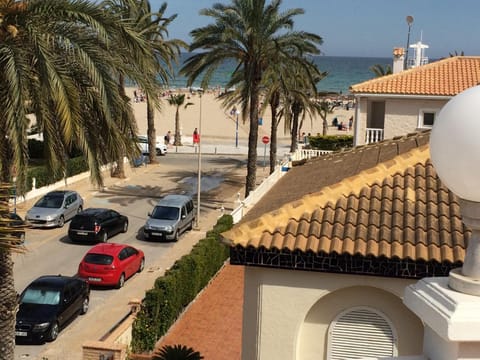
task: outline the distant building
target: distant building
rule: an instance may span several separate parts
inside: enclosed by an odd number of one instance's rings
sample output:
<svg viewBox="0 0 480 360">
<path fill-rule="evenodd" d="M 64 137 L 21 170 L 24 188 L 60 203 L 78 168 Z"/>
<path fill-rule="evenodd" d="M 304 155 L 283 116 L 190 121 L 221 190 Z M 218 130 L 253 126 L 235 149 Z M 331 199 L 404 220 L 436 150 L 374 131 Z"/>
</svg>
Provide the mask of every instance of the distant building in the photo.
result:
<svg viewBox="0 0 480 360">
<path fill-rule="evenodd" d="M 404 53 L 399 49 L 394 49 L 394 74 L 373 79 L 351 86 L 350 91 L 354 96 L 356 101 L 354 139 L 356 145 L 366 144 L 404 135 L 418 130 L 431 128 L 441 108 L 454 96 L 467 89 L 480 83 L 480 56 L 459 56 L 447 58 L 421 66 L 417 66 L 407 70 L 398 72 Z M 425 47 L 417 42 L 418 48 L 415 63 L 422 65 L 425 59 L 422 54 Z M 461 127 L 461 119 L 458 120 Z"/>
</svg>

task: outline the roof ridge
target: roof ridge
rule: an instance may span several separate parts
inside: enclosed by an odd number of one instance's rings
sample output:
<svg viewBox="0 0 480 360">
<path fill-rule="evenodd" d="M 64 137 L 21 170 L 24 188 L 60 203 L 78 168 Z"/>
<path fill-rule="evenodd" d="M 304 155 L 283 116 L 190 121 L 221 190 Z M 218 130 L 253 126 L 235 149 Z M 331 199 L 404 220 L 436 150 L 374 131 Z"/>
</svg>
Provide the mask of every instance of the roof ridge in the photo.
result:
<svg viewBox="0 0 480 360">
<path fill-rule="evenodd" d="M 366 186 L 377 183 L 381 179 L 392 176 L 400 172 L 404 172 L 407 167 L 413 166 L 419 163 L 425 164 L 430 157 L 429 144 L 414 148 L 387 161 L 378 164 L 374 167 L 364 170 L 335 184 L 323 188 L 321 191 L 304 196 L 300 199 L 286 204 L 280 208 L 271 212 L 265 214 L 254 220 L 237 225 L 230 230 L 221 234 L 223 240 L 231 245 L 238 244 L 246 245 L 253 234 L 260 228 L 273 234 L 279 223 L 285 224 L 285 220 L 289 220 L 293 218 L 299 221 L 305 212 L 311 213 L 317 208 L 326 206 L 329 202 L 336 203 L 339 197 L 348 197 L 351 193 L 356 193 L 360 194 L 361 190 Z"/>
</svg>

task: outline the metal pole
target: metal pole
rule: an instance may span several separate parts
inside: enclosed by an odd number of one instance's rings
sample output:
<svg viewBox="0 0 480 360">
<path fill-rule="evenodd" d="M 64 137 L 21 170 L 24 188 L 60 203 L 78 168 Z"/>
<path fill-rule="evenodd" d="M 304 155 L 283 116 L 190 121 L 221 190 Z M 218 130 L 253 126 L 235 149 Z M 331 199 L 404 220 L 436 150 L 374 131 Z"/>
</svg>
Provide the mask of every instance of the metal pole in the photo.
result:
<svg viewBox="0 0 480 360">
<path fill-rule="evenodd" d="M 199 94 L 200 98 L 200 105 L 199 120 L 198 133 L 199 137 L 198 148 L 198 168 L 197 189 L 197 209 L 196 224 L 196 228 L 199 229 L 200 210 L 201 198 L 200 196 L 201 192 L 201 138 L 202 134 L 201 130 L 202 112 L 202 93 L 200 90 Z"/>
<path fill-rule="evenodd" d="M 239 117 L 239 112 L 237 109 L 236 114 L 236 130 L 235 145 L 237 149 L 238 147 L 238 132 L 239 120 L 238 115 Z"/>
<path fill-rule="evenodd" d="M 267 144 L 264 144 L 264 156 L 263 167 L 265 170 L 266 164 L 266 154 Z"/>
</svg>

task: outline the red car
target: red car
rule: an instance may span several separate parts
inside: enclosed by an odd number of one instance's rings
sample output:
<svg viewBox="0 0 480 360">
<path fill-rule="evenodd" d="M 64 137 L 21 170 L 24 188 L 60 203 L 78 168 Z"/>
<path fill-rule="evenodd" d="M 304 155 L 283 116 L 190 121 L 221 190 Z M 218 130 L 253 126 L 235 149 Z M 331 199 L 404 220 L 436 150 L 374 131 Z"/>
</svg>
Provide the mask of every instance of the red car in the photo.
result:
<svg viewBox="0 0 480 360">
<path fill-rule="evenodd" d="M 114 286 L 118 288 L 123 287 L 125 280 L 144 269 L 145 259 L 143 251 L 125 244 L 109 243 L 101 243 L 91 248 L 84 257 L 79 265 L 78 271 L 78 275 L 82 278 L 86 279 L 91 285 Z"/>
</svg>

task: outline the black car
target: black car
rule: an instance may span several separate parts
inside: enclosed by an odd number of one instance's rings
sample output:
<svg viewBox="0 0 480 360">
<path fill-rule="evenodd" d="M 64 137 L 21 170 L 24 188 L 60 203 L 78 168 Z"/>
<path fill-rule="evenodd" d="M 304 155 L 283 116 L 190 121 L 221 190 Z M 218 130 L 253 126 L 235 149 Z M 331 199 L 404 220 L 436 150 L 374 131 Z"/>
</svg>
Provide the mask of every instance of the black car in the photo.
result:
<svg viewBox="0 0 480 360">
<path fill-rule="evenodd" d="M 127 232 L 128 228 L 128 218 L 114 210 L 102 208 L 89 208 L 75 215 L 70 224 L 68 233 L 70 240 L 77 242 L 82 242 L 86 241 L 91 242 L 106 242 L 107 239 L 120 232 Z"/>
<path fill-rule="evenodd" d="M 58 275 L 59 276 L 42 276 L 32 282 L 22 293 L 19 299 L 19 307 L 16 317 L 15 335 L 17 341 L 52 341 L 56 339 L 60 330 L 71 320 L 78 314 L 85 314 L 88 310 L 90 289 L 88 283 L 83 279 Z"/>
<path fill-rule="evenodd" d="M 16 213 L 5 213 L 0 215 L 1 217 L 0 222 L 5 226 L 9 226 L 12 230 L 11 235 L 18 239 L 18 244 L 23 244 L 25 241 L 25 232 L 26 224 L 22 218 Z"/>
</svg>

